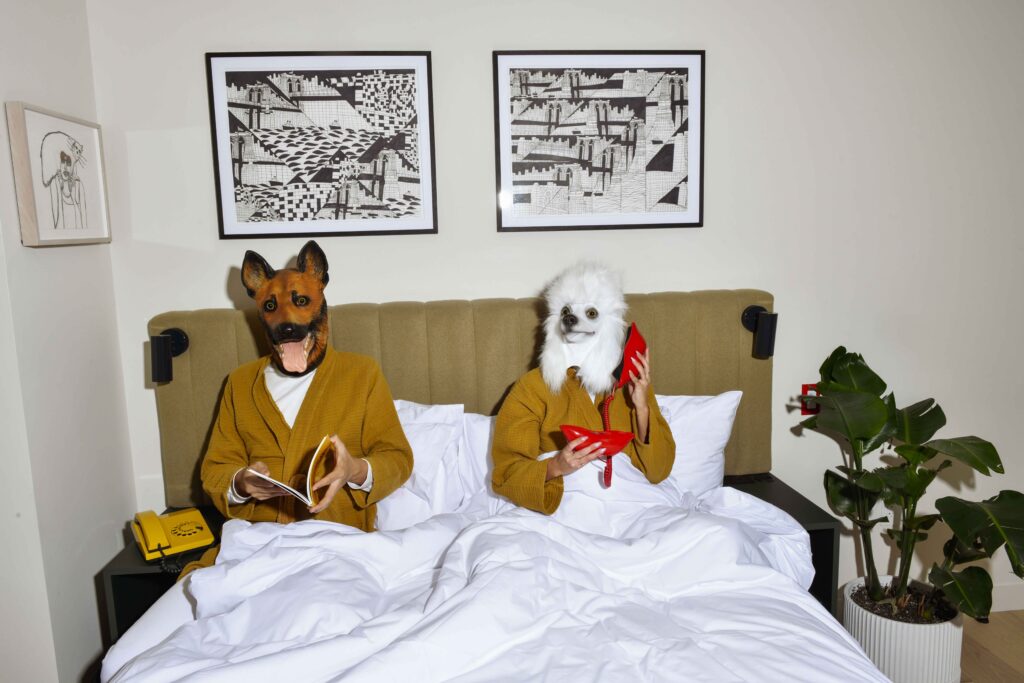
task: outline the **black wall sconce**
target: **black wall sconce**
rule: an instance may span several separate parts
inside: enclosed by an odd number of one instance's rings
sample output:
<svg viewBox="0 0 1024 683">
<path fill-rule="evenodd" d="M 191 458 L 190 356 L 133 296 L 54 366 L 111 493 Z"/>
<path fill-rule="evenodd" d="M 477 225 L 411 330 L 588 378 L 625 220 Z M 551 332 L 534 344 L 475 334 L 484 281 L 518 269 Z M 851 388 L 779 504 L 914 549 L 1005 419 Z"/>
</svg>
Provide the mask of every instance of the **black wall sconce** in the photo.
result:
<svg viewBox="0 0 1024 683">
<path fill-rule="evenodd" d="M 187 334 L 179 328 L 171 328 L 163 331 L 158 335 L 150 336 L 151 366 L 151 378 L 154 383 L 166 383 L 173 380 L 173 371 L 172 358 L 181 355 L 189 348 L 189 340 Z"/>
<path fill-rule="evenodd" d="M 766 308 L 756 305 L 751 305 L 744 310 L 741 317 L 741 322 L 746 329 L 754 334 L 752 356 L 759 359 L 767 359 L 773 356 L 775 343 L 778 314 L 768 312 Z"/>
</svg>

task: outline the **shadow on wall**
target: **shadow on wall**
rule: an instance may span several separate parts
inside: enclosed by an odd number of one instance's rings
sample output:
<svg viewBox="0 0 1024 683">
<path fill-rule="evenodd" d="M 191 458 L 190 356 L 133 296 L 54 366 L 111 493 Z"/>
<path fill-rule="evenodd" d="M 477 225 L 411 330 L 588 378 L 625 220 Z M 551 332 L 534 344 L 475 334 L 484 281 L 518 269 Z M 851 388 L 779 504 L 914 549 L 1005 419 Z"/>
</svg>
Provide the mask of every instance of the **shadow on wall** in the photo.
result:
<svg viewBox="0 0 1024 683">
<path fill-rule="evenodd" d="M 225 285 L 225 291 L 234 308 L 243 312 L 247 324 L 257 345 L 258 353 L 261 356 L 271 353 L 270 343 L 264 328 L 260 320 L 254 303 L 247 293 L 242 283 L 240 266 L 230 266 Z M 295 269 L 297 257 L 292 257 L 288 262 L 286 267 Z"/>
</svg>

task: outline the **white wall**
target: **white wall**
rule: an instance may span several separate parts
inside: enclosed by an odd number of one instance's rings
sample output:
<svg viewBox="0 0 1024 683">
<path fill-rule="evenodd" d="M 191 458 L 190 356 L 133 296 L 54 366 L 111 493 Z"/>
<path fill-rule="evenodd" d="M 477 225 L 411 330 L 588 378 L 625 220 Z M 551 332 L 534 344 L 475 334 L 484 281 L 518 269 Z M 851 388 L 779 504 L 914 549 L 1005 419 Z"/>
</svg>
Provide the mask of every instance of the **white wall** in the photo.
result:
<svg viewBox="0 0 1024 683">
<path fill-rule="evenodd" d="M 631 292 L 756 286 L 774 292 L 781 320 L 775 365 L 775 472 L 820 503 L 822 469 L 839 461 L 836 449 L 818 434 L 797 438 L 788 429 L 799 420 L 785 409 L 802 382 L 814 380 L 819 362 L 840 342 L 861 353 L 896 387 L 901 404 L 935 395 L 949 414 L 948 435 L 977 433 L 1001 446 L 1009 475 L 970 483 L 963 492 L 977 498 L 1024 485 L 1018 397 L 1024 374 L 1014 355 L 1024 324 L 1017 312 L 1024 282 L 1019 263 L 1024 250 L 1019 199 L 1024 177 L 1024 94 L 1024 4 L 1006 2 L 699 2 L 674 0 L 505 2 L 396 0 L 390 3 L 241 1 L 156 3 L 88 1 L 98 113 L 105 127 L 110 170 L 114 279 L 138 507 L 160 507 L 162 500 L 158 434 L 153 394 L 143 386 L 146 320 L 164 310 L 232 306 L 230 270 L 251 247 L 278 265 L 295 255 L 303 240 L 218 241 L 203 53 L 212 50 L 432 50 L 440 234 L 433 236 L 323 238 L 331 264 L 330 302 L 531 295 L 568 261 L 584 256 L 621 264 Z M 492 49 L 556 49 L 703 48 L 707 50 L 705 228 L 698 229 L 498 235 L 494 227 Z M 1002 560 L 995 565 L 1003 608 L 1024 596 Z M 841 581 L 854 574 L 852 543 L 844 542 Z"/>
<path fill-rule="evenodd" d="M 0 659 L 9 667 L 7 671 L 17 680 L 54 680 L 57 674 L 56 659 L 44 570 L 42 549 L 33 483 L 13 328 L 15 323 L 11 313 L 10 291 L 5 280 L 0 279 L 0 376 L 4 377 L 0 394 L 0 434 L 4 435 L 4 475 L 8 491 L 0 499 L 0 514 L 5 523 L 0 527 L 0 547 L 17 550 L 17 560 L 0 563 L 0 599 L 9 618 L 17 619 L 17 625 L 7 623 L 5 630 L 6 636 L 0 639 Z M 0 223 L 0 257 L 4 256 L 8 248 L 21 248 L 16 244 L 12 246 L 5 244 L 4 232 Z"/>
<path fill-rule="evenodd" d="M 123 544 L 121 530 L 135 508 L 110 252 L 107 244 L 30 250 L 22 245 L 10 162 L 0 163 L 0 217 L 4 273 L 0 280 L 0 409 L 7 493 L 4 497 L 4 547 L 15 553 L 5 561 L 3 578 L 5 614 L 12 605 L 18 621 L 4 624 L 4 672 L 18 680 L 78 680 L 101 651 L 99 612 L 94 576 Z M 3 0 L 0 27 L 0 100 L 21 100 L 87 119 L 96 119 L 85 0 L 39 0 L 30 3 Z M 5 124 L 0 139 L 0 158 L 11 159 Z"/>
</svg>

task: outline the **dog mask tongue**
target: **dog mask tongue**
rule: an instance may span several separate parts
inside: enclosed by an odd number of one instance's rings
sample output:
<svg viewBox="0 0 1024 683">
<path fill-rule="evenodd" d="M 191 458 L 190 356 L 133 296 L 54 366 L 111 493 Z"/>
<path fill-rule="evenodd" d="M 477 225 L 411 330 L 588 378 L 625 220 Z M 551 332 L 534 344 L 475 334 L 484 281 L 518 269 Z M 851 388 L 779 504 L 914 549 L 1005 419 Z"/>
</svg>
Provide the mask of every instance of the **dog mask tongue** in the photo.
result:
<svg viewBox="0 0 1024 683">
<path fill-rule="evenodd" d="M 278 348 L 279 357 L 282 365 L 286 371 L 296 373 L 301 373 L 305 371 L 307 366 L 307 355 L 305 349 L 305 340 L 300 341 L 286 342 L 280 344 Z"/>
</svg>

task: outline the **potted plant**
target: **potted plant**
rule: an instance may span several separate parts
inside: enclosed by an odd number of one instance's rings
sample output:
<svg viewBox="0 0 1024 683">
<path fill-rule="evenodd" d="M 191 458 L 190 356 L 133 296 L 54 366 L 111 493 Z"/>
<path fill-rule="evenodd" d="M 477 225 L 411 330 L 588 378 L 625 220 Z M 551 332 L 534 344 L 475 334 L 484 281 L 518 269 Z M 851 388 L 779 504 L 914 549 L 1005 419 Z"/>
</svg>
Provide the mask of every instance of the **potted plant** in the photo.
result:
<svg viewBox="0 0 1024 683">
<path fill-rule="evenodd" d="M 973 435 L 940 440 L 932 437 L 947 423 L 941 407 L 931 398 L 898 409 L 894 395 L 860 355 L 839 347 L 821 365 L 817 394 L 800 397 L 820 411 L 800 424 L 838 441 L 846 462 L 823 476 L 827 502 L 834 513 L 849 519 L 860 536 L 866 575 L 844 586 L 844 624 L 880 669 L 897 683 L 916 681 L 934 683 L 959 682 L 963 614 L 986 623 L 992 602 L 992 580 L 985 568 L 968 564 L 989 557 L 1004 546 L 1014 574 L 1024 578 L 1024 494 L 1008 490 L 976 503 L 948 495 L 935 501 L 936 513 L 919 510 L 920 500 L 937 475 L 956 459 L 984 475 L 1005 470 L 993 444 Z M 932 565 L 925 584 L 909 581 L 915 545 L 941 520 L 953 533 L 943 548 L 943 560 Z M 892 523 L 884 532 L 900 551 L 896 576 L 878 576 L 871 540 L 874 527 L 891 519 L 876 509 L 881 505 L 893 510 Z M 875 466 L 868 465 L 868 455 L 876 452 L 887 459 Z"/>
</svg>

